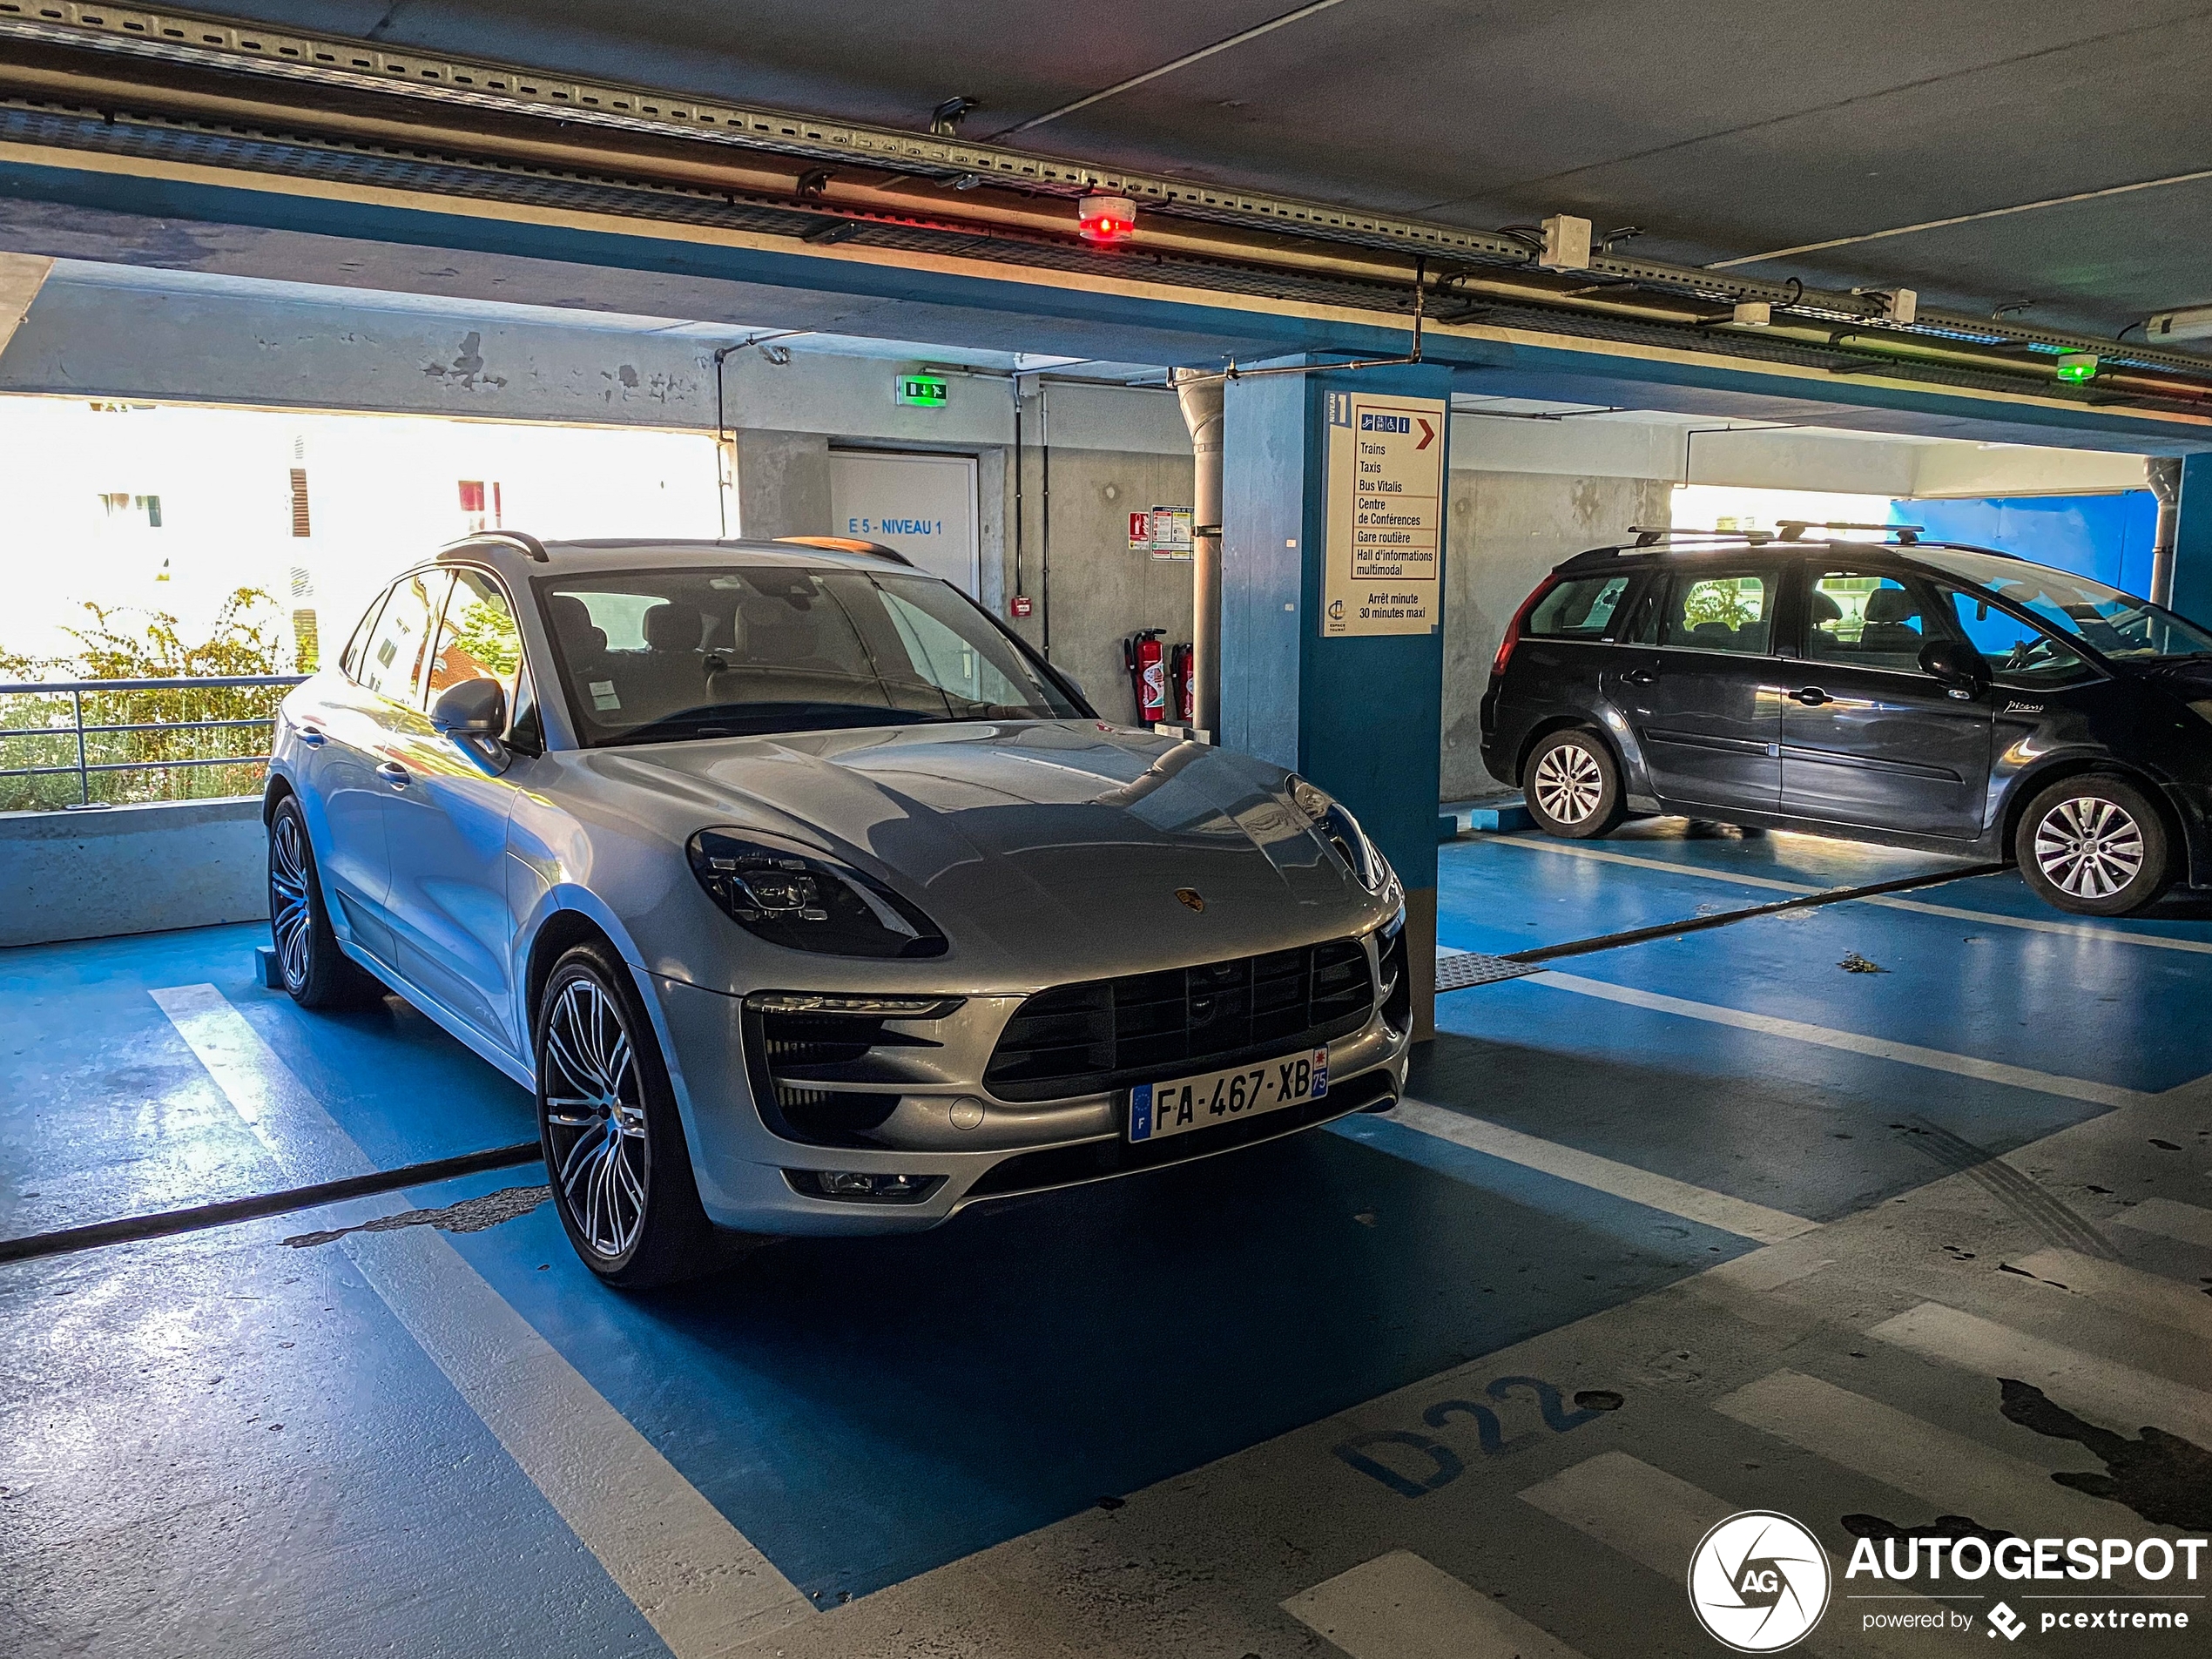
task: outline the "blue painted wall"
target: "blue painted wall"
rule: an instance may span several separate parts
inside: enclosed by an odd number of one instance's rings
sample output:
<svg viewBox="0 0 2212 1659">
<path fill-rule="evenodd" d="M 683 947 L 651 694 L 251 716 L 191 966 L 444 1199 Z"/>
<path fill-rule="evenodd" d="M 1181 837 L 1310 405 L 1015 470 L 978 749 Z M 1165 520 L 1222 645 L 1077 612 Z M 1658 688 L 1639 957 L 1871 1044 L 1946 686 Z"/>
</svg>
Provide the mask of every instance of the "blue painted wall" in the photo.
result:
<svg viewBox="0 0 2212 1659">
<path fill-rule="evenodd" d="M 1890 522 L 1925 525 L 1929 538 L 1976 543 L 2095 579 L 2136 595 L 2148 594 L 2156 516 L 2156 498 L 2148 489 L 2076 496 L 2033 496 L 1970 500 L 1910 500 L 1892 502 Z"/>
</svg>

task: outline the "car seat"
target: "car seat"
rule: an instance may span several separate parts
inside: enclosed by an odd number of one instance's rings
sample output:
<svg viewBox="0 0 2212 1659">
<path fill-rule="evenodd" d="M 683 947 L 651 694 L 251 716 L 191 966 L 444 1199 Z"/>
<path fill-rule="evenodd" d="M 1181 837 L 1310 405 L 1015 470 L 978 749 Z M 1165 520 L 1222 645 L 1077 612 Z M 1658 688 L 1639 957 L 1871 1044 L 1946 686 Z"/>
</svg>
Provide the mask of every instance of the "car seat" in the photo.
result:
<svg viewBox="0 0 2212 1659">
<path fill-rule="evenodd" d="M 1925 640 L 1919 604 L 1907 590 L 1898 586 L 1879 589 L 1868 597 L 1865 611 L 1866 623 L 1860 639 L 1860 649 L 1865 652 L 1898 653 L 1915 658 Z"/>
</svg>

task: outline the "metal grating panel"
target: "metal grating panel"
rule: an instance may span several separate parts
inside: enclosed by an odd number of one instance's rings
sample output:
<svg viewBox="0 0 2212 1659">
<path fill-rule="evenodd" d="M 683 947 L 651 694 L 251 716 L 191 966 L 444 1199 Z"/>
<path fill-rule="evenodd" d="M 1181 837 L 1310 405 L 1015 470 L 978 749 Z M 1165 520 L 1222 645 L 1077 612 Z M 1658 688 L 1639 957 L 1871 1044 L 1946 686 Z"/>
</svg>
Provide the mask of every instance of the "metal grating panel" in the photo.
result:
<svg viewBox="0 0 2212 1659">
<path fill-rule="evenodd" d="M 1440 950 L 1437 961 L 1435 989 L 1439 994 L 1528 975 L 1541 971 L 1541 965 L 1518 961 L 1510 958 L 1457 950 Z"/>
</svg>

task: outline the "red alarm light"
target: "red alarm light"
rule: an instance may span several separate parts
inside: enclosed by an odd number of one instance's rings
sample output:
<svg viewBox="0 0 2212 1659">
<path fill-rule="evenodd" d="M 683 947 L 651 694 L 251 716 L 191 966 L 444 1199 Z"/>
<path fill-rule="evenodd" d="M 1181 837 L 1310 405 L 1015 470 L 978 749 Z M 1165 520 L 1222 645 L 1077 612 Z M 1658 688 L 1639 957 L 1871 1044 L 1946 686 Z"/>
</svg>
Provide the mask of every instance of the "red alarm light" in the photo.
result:
<svg viewBox="0 0 2212 1659">
<path fill-rule="evenodd" d="M 1096 194 L 1083 197 L 1079 205 L 1079 236 L 1096 245 L 1110 245 L 1127 241 L 1134 236 L 1136 212 L 1136 204 L 1127 197 Z"/>
</svg>

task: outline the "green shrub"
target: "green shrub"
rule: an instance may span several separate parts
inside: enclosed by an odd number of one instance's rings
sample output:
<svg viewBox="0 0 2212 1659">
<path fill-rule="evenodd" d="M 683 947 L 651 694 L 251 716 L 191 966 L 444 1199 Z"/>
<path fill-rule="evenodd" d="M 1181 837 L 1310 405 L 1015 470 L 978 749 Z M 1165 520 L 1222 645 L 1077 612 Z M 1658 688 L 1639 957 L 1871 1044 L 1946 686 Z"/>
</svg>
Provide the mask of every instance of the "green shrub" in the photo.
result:
<svg viewBox="0 0 2212 1659">
<path fill-rule="evenodd" d="M 138 729 L 86 732 L 84 756 L 89 765 L 128 764 L 142 769 L 90 772 L 87 787 L 91 803 L 121 804 L 257 794 L 261 787 L 275 710 L 287 687 L 205 687 L 82 693 L 84 725 Z M 143 612 L 144 624 L 132 632 L 125 609 L 86 603 L 87 625 L 67 630 L 79 648 L 69 655 L 38 658 L 0 650 L 0 680 L 15 682 L 248 677 L 291 672 L 280 616 L 271 596 L 260 589 L 241 588 L 230 594 L 204 642 L 188 643 L 174 615 Z M 0 728 L 31 732 L 33 735 L 0 738 L 0 773 L 35 767 L 71 767 L 71 772 L 42 776 L 0 776 L 0 810 L 52 810 L 80 802 L 73 695 L 64 691 L 0 694 Z M 242 725 L 185 730 L 180 721 L 228 720 Z M 239 756 L 234 764 L 182 765 L 183 761 L 226 760 Z"/>
</svg>

